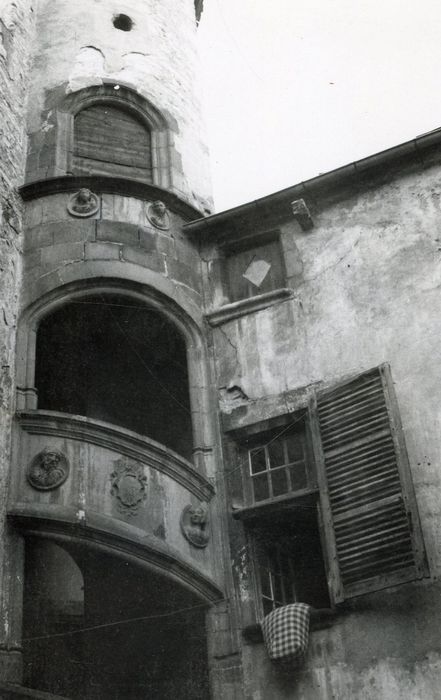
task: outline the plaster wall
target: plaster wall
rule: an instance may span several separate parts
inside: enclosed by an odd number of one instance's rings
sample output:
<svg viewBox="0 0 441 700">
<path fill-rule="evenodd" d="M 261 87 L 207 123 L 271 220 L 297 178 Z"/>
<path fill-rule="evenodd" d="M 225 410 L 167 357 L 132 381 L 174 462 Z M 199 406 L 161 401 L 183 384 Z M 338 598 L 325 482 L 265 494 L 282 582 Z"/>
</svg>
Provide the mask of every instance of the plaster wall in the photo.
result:
<svg viewBox="0 0 441 700">
<path fill-rule="evenodd" d="M 27 0 L 0 1 L 0 368 L 0 483 L 0 585 L 0 675 L 11 680 L 17 677 L 18 667 L 16 655 L 4 652 L 6 648 L 14 649 L 14 632 L 9 597 L 13 595 L 9 554 L 9 546 L 14 546 L 7 537 L 5 528 L 6 486 L 9 482 L 11 419 L 14 403 L 15 341 L 18 306 L 18 294 L 21 272 L 20 254 L 22 243 L 22 205 L 16 188 L 21 184 L 24 173 L 25 130 L 24 125 L 29 58 L 28 48 L 33 36 L 33 20 L 31 2 Z"/>
<path fill-rule="evenodd" d="M 329 385 L 385 362 L 390 362 L 399 405 L 432 578 L 417 584 L 409 584 L 355 600 L 325 629 L 313 631 L 309 658 L 303 672 L 294 677 L 280 677 L 266 659 L 262 645 L 244 645 L 245 698 L 260 700 L 301 697 L 345 700 L 406 697 L 410 700 L 438 699 L 441 652 L 437 621 L 441 612 L 441 590 L 437 581 L 441 571 L 441 465 L 439 368 L 441 357 L 439 338 L 441 263 L 441 191 L 438 165 L 425 169 L 408 169 L 382 185 L 366 186 L 362 194 L 350 189 L 312 203 L 314 228 L 305 234 L 292 219 L 280 221 L 280 210 L 274 212 L 273 225 L 280 227 L 288 278 L 294 297 L 231 321 L 213 330 L 217 361 L 217 385 L 224 400 L 226 386 L 240 386 L 243 395 L 221 403 L 224 427 L 230 430 L 289 412 L 305 404 L 310 385 Z M 242 607 L 251 596 L 245 563 L 241 568 L 242 587 L 237 587 Z"/>
<path fill-rule="evenodd" d="M 203 141 L 200 108 L 194 89 L 194 83 L 197 60 L 195 43 L 196 21 L 193 0 L 141 0 L 76 2 L 39 0 L 37 4 L 37 41 L 35 46 L 28 115 L 28 130 L 30 141 L 28 179 L 44 179 L 53 170 L 54 156 L 51 138 L 56 126 L 55 108 L 66 95 L 87 87 L 101 85 L 106 81 L 132 88 L 159 110 L 168 122 L 171 142 L 173 190 L 202 211 L 211 211 L 211 198 L 207 150 Z M 133 20 L 133 28 L 129 31 L 118 30 L 113 25 L 113 18 L 122 12 Z"/>
</svg>

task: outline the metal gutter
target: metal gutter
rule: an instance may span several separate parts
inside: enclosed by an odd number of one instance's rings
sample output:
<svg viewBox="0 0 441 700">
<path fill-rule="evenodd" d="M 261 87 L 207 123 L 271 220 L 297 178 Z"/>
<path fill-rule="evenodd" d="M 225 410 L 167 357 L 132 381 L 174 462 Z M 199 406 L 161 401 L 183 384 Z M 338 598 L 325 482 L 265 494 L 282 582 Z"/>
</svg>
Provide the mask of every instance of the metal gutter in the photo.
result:
<svg viewBox="0 0 441 700">
<path fill-rule="evenodd" d="M 425 165 L 424 156 L 429 149 L 435 149 L 441 145 L 441 127 L 404 143 L 333 170 L 274 193 L 213 215 L 195 220 L 185 225 L 184 230 L 190 234 L 194 234 L 211 230 L 240 216 L 248 217 L 254 213 L 261 213 L 268 205 L 272 206 L 278 202 L 295 200 L 299 198 L 315 196 L 319 190 L 328 189 L 335 189 L 355 180 L 361 182 L 379 172 L 387 166 L 391 166 L 402 160 Z"/>
</svg>

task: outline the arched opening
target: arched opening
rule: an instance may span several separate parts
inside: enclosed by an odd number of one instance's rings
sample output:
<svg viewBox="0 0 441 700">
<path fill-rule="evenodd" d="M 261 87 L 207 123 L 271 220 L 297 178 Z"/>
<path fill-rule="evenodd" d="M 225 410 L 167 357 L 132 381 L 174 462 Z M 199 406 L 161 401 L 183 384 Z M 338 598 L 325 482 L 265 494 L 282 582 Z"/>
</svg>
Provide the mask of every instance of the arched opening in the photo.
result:
<svg viewBox="0 0 441 700">
<path fill-rule="evenodd" d="M 152 183 L 152 150 L 151 135 L 147 126 L 137 115 L 134 111 L 106 102 L 99 102 L 86 107 L 76 114 L 74 121 L 74 135 L 73 170 L 74 174 L 100 174 L 139 179 L 147 183 Z"/>
<path fill-rule="evenodd" d="M 23 642 L 24 686 L 78 700 L 137 700 L 148 697 L 204 700 L 209 696 L 205 624 L 205 604 L 188 591 L 167 578 L 141 568 L 126 560 L 103 551 L 92 550 L 78 541 L 65 542 L 62 547 L 45 539 L 30 536 L 26 541 Z"/>
<path fill-rule="evenodd" d="M 36 350 L 35 385 L 38 392 L 38 408 L 79 415 L 112 423 L 146 436 L 164 445 L 190 460 L 193 447 L 186 346 L 184 339 L 173 324 L 161 313 L 136 299 L 124 295 L 110 294 L 98 294 L 72 300 L 45 317 L 38 327 Z"/>
</svg>

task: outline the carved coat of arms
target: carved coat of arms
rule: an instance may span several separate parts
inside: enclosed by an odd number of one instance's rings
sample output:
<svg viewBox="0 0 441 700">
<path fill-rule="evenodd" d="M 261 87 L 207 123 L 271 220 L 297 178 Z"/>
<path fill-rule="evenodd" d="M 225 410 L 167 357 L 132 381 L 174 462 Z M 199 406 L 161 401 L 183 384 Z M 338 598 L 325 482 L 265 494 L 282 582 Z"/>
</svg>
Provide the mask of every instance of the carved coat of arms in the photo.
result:
<svg viewBox="0 0 441 700">
<path fill-rule="evenodd" d="M 146 498 L 146 483 L 147 479 L 144 473 L 144 468 L 142 464 L 134 460 L 127 458 L 122 458 L 114 462 L 114 470 L 111 475 L 111 493 L 116 499 L 118 509 L 127 515 L 133 515 L 137 513 L 141 505 Z"/>
</svg>

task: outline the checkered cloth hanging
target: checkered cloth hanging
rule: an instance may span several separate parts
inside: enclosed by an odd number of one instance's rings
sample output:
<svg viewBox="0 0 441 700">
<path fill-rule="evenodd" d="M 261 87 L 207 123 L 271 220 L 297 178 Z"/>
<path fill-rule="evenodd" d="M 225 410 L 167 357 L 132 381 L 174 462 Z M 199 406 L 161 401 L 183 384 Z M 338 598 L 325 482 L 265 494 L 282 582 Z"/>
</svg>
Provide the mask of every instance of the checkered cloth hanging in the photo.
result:
<svg viewBox="0 0 441 700">
<path fill-rule="evenodd" d="M 261 624 L 263 634 L 269 658 L 274 661 L 287 662 L 291 665 L 298 666 L 303 662 L 307 650 L 309 634 L 310 606 L 303 603 L 294 603 L 275 609 L 264 618 Z"/>
</svg>

